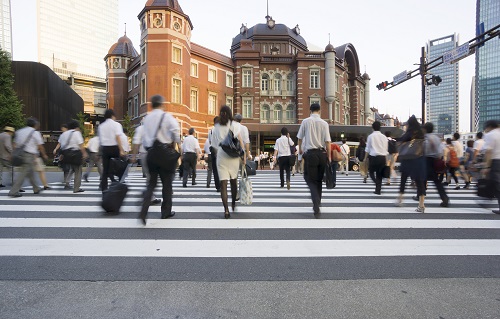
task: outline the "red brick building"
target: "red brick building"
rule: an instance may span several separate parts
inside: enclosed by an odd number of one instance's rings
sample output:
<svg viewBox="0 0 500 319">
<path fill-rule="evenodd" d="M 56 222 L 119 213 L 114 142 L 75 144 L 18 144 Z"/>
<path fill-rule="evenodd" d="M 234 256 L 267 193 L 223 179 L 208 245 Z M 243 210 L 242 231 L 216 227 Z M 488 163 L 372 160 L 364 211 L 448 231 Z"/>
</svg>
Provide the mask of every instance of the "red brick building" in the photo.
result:
<svg viewBox="0 0 500 319">
<path fill-rule="evenodd" d="M 124 35 L 112 46 L 105 58 L 107 70 L 107 97 L 108 107 L 114 109 L 119 120 L 127 111 L 136 124 L 150 111 L 149 97 L 158 93 L 165 97 L 168 110 L 178 119 L 184 134 L 191 126 L 197 130 L 200 141 L 204 142 L 214 117 L 222 105 L 229 105 L 235 113 L 241 113 L 251 133 L 252 151 L 267 149 L 279 135 L 283 126 L 287 126 L 293 137 L 298 130 L 301 120 L 309 116 L 310 103 L 319 103 L 322 108 L 322 118 L 329 122 L 333 137 L 340 135 L 341 130 L 347 134 L 356 132 L 355 126 L 370 124 L 369 91 L 369 75 L 361 75 L 357 54 L 353 44 L 346 44 L 338 47 L 328 44 L 323 52 L 310 52 L 297 24 L 293 29 L 277 23 L 268 15 L 264 23 L 248 28 L 243 25 L 233 40 L 229 57 L 196 44 L 190 41 L 193 25 L 189 17 L 181 8 L 177 0 L 148 0 L 138 17 L 141 23 L 141 36 L 140 55 L 136 52 L 130 40 Z"/>
</svg>

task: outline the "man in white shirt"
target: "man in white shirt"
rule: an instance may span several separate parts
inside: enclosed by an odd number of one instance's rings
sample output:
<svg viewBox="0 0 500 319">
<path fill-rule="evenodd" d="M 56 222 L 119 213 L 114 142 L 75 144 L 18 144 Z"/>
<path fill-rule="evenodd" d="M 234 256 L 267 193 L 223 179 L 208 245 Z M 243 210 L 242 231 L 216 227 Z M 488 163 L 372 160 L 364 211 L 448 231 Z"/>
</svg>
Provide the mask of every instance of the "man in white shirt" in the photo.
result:
<svg viewBox="0 0 500 319">
<path fill-rule="evenodd" d="M 242 119 L 242 115 L 238 113 L 236 113 L 233 118 L 236 121 L 241 124 L 241 136 L 244 144 L 245 154 L 248 160 L 252 160 L 252 156 L 250 150 L 250 146 L 249 131 L 247 127 L 241 123 Z"/>
<path fill-rule="evenodd" d="M 372 125 L 373 133 L 368 136 L 366 145 L 365 152 L 369 154 L 369 175 L 376 185 L 374 194 L 381 195 L 381 191 L 383 175 L 383 170 L 386 166 L 388 151 L 388 140 L 386 136 L 380 132 L 381 122 L 375 121 Z"/>
<path fill-rule="evenodd" d="M 498 120 L 489 120 L 485 122 L 484 127 L 485 135 L 484 140 L 485 158 L 486 168 L 484 172 L 488 177 L 489 180 L 493 181 L 495 188 L 495 196 L 498 200 L 499 210 L 493 210 L 493 213 L 500 214 L 500 126 Z"/>
<path fill-rule="evenodd" d="M 285 180 L 284 177 L 284 172 L 286 172 L 286 179 L 287 189 L 290 190 L 290 156 L 292 156 L 291 152 L 290 147 L 294 145 L 293 141 L 290 139 L 288 129 L 284 126 L 281 130 L 281 137 L 276 140 L 274 150 L 275 148 L 274 156 L 278 161 L 280 172 L 280 187 L 283 188 Z M 295 154 L 292 155 L 295 156 Z"/>
<path fill-rule="evenodd" d="M 349 168 L 350 151 L 350 147 L 347 145 L 346 140 L 342 140 L 342 144 L 340 147 L 343 158 L 342 162 L 339 163 L 340 167 L 340 170 L 341 174 L 346 174 L 344 175 L 348 176 Z"/>
<path fill-rule="evenodd" d="M 99 154 L 99 137 L 95 134 L 88 142 L 87 147 L 89 158 L 89 165 L 86 172 L 83 176 L 85 181 L 88 182 L 88 178 L 90 174 L 91 170 L 94 166 L 94 165 L 97 166 L 97 171 L 98 169 L 99 176 L 102 176 L 102 165 Z"/>
<path fill-rule="evenodd" d="M 198 159 L 201 155 L 201 149 L 198 140 L 194 137 L 195 129 L 191 127 L 188 132 L 189 134 L 184 140 L 182 144 L 182 152 L 183 174 L 183 187 L 187 187 L 187 181 L 190 174 L 192 177 L 192 185 L 196 185 L 196 167 Z"/>
<path fill-rule="evenodd" d="M 322 183 L 324 174 L 328 164 L 331 160 L 331 150 L 330 145 L 331 141 L 328 123 L 320 118 L 320 105 L 314 102 L 310 107 L 311 115 L 302 121 L 299 131 L 297 135 L 299 148 L 299 154 L 303 154 L 304 166 L 304 178 L 310 190 L 313 204 L 313 209 L 315 217 L 319 217 L 320 213 L 320 209 L 322 192 Z"/>
<path fill-rule="evenodd" d="M 68 130 L 61 135 L 59 139 L 61 145 L 61 152 L 64 152 L 66 150 L 80 150 L 83 159 L 87 159 L 87 153 L 83 145 L 84 141 L 83 137 L 79 129 L 79 123 L 75 120 L 71 120 L 68 124 Z M 69 164 L 74 173 L 74 180 L 73 193 L 79 193 L 84 192 L 84 190 L 80 188 L 81 184 L 82 172 L 82 164 L 80 161 L 79 163 Z M 63 163 L 64 161 L 64 155 L 63 157 Z"/>
<path fill-rule="evenodd" d="M 98 134 L 100 141 L 102 152 L 102 159 L 103 171 L 101 177 L 100 189 L 104 192 L 108 187 L 108 178 L 113 180 L 114 178 L 110 170 L 110 162 L 111 158 L 118 158 L 125 155 L 121 140 L 121 136 L 123 133 L 123 129 L 121 124 L 115 121 L 115 113 L 111 108 L 105 111 L 104 116 L 105 120 L 98 128 Z"/>
<path fill-rule="evenodd" d="M 17 177 L 11 189 L 8 194 L 11 197 L 21 197 L 20 190 L 23 183 L 27 176 L 33 188 L 34 194 L 38 194 L 42 189 L 36 184 L 34 177 L 34 170 L 35 160 L 39 153 L 40 153 L 43 159 L 47 160 L 47 156 L 43 144 L 44 144 L 43 139 L 39 131 L 38 132 L 39 122 L 34 118 L 29 118 L 26 122 L 27 126 L 17 131 L 15 135 L 14 144 L 19 147 L 24 145 L 23 149 L 24 151 L 22 156 L 23 160 L 20 173 Z"/>
<path fill-rule="evenodd" d="M 478 156 L 482 153 L 484 144 L 483 133 L 484 132 L 477 132 L 476 136 L 476 140 L 474 142 L 473 147 L 474 153 L 473 160 L 472 158 L 473 163 L 477 163 L 478 159 Z"/>
<path fill-rule="evenodd" d="M 144 127 L 142 143 L 146 151 L 152 147 L 155 140 L 163 144 L 169 144 L 173 147 L 177 146 L 179 150 L 181 149 L 180 142 L 180 129 L 177 120 L 170 114 L 164 111 L 164 98 L 158 94 L 151 97 L 151 102 L 153 110 L 144 118 Z M 172 209 L 172 184 L 175 172 L 176 164 L 168 168 L 158 165 L 163 159 L 157 159 L 147 155 L 147 163 L 150 176 L 144 197 L 141 210 L 139 217 L 145 225 L 153 192 L 157 184 L 159 175 L 162 182 L 162 195 L 163 199 L 161 207 L 161 219 L 171 218 L 175 213 Z"/>
</svg>

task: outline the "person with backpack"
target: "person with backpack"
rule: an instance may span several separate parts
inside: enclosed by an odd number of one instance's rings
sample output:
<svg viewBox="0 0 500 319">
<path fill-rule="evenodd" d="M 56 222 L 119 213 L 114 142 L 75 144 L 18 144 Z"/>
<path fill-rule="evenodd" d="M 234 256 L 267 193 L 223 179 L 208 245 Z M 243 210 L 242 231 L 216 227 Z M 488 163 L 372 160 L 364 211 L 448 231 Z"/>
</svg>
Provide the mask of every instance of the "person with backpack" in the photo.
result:
<svg viewBox="0 0 500 319">
<path fill-rule="evenodd" d="M 460 187 L 456 173 L 460 165 L 460 161 L 458 157 L 456 149 L 453 144 L 451 138 L 447 138 L 446 140 L 445 159 L 446 164 L 448 168 L 448 181 L 443 185 L 449 185 L 450 182 L 452 177 L 454 180 L 456 185 L 455 190 L 459 190 L 461 188 Z"/>
<path fill-rule="evenodd" d="M 341 174 L 344 174 L 344 172 L 346 176 L 348 176 L 349 168 L 350 151 L 350 147 L 346 144 L 346 140 L 342 140 L 342 145 L 340 146 L 341 152 L 342 156 L 343 154 L 344 159 L 339 163 L 340 167 Z"/>
<path fill-rule="evenodd" d="M 397 141 L 391 137 L 391 132 L 386 130 L 385 135 L 388 140 L 388 149 L 387 164 L 390 168 L 390 175 L 386 183 L 386 185 L 390 185 L 391 183 L 391 178 L 397 178 L 397 175 L 395 171 L 395 164 L 397 157 Z"/>
<path fill-rule="evenodd" d="M 359 141 L 359 145 L 356 151 L 356 156 L 357 160 L 358 160 L 360 173 L 363 178 L 363 183 L 367 183 L 368 172 L 368 168 L 367 165 L 368 159 L 366 155 L 366 143 L 364 137 L 361 137 Z"/>
</svg>

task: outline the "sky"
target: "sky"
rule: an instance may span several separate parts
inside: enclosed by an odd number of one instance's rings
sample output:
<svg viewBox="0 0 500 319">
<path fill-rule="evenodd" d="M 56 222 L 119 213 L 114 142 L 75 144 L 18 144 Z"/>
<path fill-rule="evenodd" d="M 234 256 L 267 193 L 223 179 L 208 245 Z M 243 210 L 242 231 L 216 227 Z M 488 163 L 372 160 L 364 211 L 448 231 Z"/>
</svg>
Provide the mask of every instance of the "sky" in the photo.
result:
<svg viewBox="0 0 500 319">
<path fill-rule="evenodd" d="M 378 108 L 381 113 L 387 113 L 405 121 L 412 113 L 421 118 L 421 90 L 420 77 L 413 78 L 387 91 L 377 91 L 376 84 L 385 81 L 391 82 L 394 76 L 402 72 L 417 69 L 422 48 L 430 40 L 457 33 L 459 37 L 459 45 L 475 37 L 475 10 L 476 0 L 352 0 L 348 1 L 328 0 L 304 1 L 298 0 L 219 0 L 215 1 L 199 0 L 178 0 L 185 14 L 189 16 L 194 26 L 191 41 L 228 56 L 233 37 L 237 36 L 242 23 L 246 24 L 249 28 L 258 23 L 264 23 L 269 1 L 269 14 L 278 23 L 284 24 L 291 28 L 298 24 L 303 38 L 307 41 L 310 51 L 323 51 L 329 41 L 336 47 L 349 43 L 353 44 L 357 52 L 362 73 L 367 72 L 371 78 L 370 87 L 371 106 Z M 14 60 L 25 60 L 36 61 L 36 32 L 24 21 L 36 21 L 36 0 L 12 0 Z M 459 61 L 459 70 L 460 132 L 468 132 L 470 128 L 470 91 L 475 64 L 474 55 Z M 146 0 L 119 0 L 120 12 L 119 36 L 123 35 L 125 22 L 127 26 L 127 35 L 132 41 L 137 50 L 140 44 L 140 35 L 138 15 L 144 7 Z"/>
</svg>

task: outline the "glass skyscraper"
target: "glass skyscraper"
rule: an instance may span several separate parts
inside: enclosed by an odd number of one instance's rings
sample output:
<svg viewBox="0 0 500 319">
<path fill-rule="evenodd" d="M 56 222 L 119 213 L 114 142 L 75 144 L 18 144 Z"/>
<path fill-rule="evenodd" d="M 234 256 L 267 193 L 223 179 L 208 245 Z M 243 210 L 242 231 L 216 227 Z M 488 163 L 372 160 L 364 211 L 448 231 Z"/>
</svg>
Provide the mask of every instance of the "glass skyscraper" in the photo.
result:
<svg viewBox="0 0 500 319">
<path fill-rule="evenodd" d="M 105 82 L 106 72 L 104 59 L 109 49 L 116 41 L 119 35 L 119 13 L 118 0 L 88 0 L 84 1 L 70 0 L 37 0 L 38 61 L 48 66 L 64 80 L 71 84 L 72 88 L 84 99 L 85 113 L 92 114 L 102 114 L 106 107 L 106 86 Z"/>
<path fill-rule="evenodd" d="M 452 134 L 458 132 L 459 126 L 459 62 L 452 64 L 443 64 L 429 71 L 428 79 L 432 75 L 441 77 L 442 81 L 438 86 L 431 84 L 426 86 L 426 121 L 432 122 L 435 126 L 435 132 L 443 134 Z M 426 46 L 427 61 L 431 61 L 454 49 L 458 46 L 458 36 L 455 34 L 429 41 Z"/>
<path fill-rule="evenodd" d="M 12 25 L 10 0 L 0 0 L 0 48 L 5 51 L 6 51 L 12 56 Z"/>
<path fill-rule="evenodd" d="M 492 39 L 476 50 L 475 91 L 475 96 L 477 108 L 475 114 L 473 114 L 476 126 L 475 128 L 480 131 L 483 130 L 484 122 L 491 119 L 500 119 L 500 39 Z M 500 24 L 500 0 L 477 0 L 476 11 L 476 26 L 484 22 L 484 32 Z"/>
</svg>

